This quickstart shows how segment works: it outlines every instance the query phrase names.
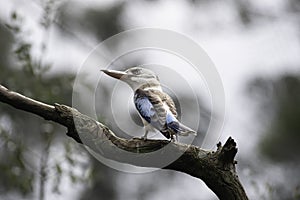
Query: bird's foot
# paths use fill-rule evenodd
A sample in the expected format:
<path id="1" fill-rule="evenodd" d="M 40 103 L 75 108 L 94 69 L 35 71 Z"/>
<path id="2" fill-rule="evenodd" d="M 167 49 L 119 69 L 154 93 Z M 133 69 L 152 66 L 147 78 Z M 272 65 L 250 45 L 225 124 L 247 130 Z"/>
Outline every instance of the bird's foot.
<path id="1" fill-rule="evenodd" d="M 139 137 L 133 137 L 132 140 L 134 140 L 141 139 Z"/>
<path id="2" fill-rule="evenodd" d="M 175 142 L 174 143 L 178 142 L 178 135 L 175 135 L 175 138 L 174 135 L 171 135 L 171 142 Z"/>
<path id="3" fill-rule="evenodd" d="M 141 140 L 141 139 L 145 141 L 147 140 L 147 137 L 145 136 L 141 136 L 143 137 L 133 137 L 132 140 Z"/>
<path id="4" fill-rule="evenodd" d="M 142 136 L 141 139 L 145 141 L 147 140 L 147 136 Z"/>

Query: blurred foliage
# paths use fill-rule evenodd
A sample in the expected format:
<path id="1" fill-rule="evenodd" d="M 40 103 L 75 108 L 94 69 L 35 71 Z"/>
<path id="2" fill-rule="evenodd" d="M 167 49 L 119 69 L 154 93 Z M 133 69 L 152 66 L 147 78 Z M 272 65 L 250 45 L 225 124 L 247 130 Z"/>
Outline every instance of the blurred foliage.
<path id="1" fill-rule="evenodd" d="M 1 194 L 11 191 L 19 192 L 23 195 L 27 194 L 33 190 L 34 177 L 34 173 L 26 169 L 27 168 L 24 162 L 25 158 L 24 152 L 26 148 L 21 140 L 15 140 L 9 136 L 7 132 L 1 129 L 1 149 L 0 158 L 1 156 L 0 169 L 1 173 L 0 188 Z"/>
<path id="2" fill-rule="evenodd" d="M 0 58 L 0 67 L 3 68 L 9 64 L 9 62 L 8 58 L 12 57 L 8 55 L 10 54 L 9 50 L 13 41 L 13 37 L 5 26 L 2 25 L 2 23 L 0 23 Z M 2 70 L 1 73 L 2 74 L 3 74 Z"/>
<path id="3" fill-rule="evenodd" d="M 298 154 L 300 151 L 299 140 L 300 142 L 300 125 L 299 121 L 300 117 L 300 109 L 299 105 L 300 99 L 300 75 L 285 75 L 275 80 L 260 79 L 260 78 L 253 81 L 249 89 L 252 97 L 259 97 L 261 103 L 260 110 L 265 113 L 265 120 L 267 127 L 267 131 L 260 144 L 261 152 L 267 157 L 273 161 L 280 162 L 299 162 L 300 158 Z"/>
<path id="4" fill-rule="evenodd" d="M 264 78 L 257 78 L 251 82 L 248 88 L 251 98 L 257 102 L 260 116 L 259 120 L 264 124 L 265 131 L 258 146 L 262 156 L 266 158 L 273 163 L 275 163 L 283 168 L 283 174 L 284 180 L 282 180 L 278 183 L 268 183 L 267 188 L 269 193 L 270 199 L 299 199 L 299 191 L 300 181 L 295 178 L 300 176 L 299 170 L 300 164 L 300 159 L 299 155 L 300 149 L 299 143 L 300 139 L 300 125 L 299 121 L 300 117 L 300 109 L 299 105 L 300 99 L 300 74 L 285 74 L 277 78 L 272 79 Z"/>
<path id="5" fill-rule="evenodd" d="M 8 195 L 10 192 L 19 193 L 23 196 L 38 194 L 36 184 L 39 180 L 39 199 L 44 199 L 44 189 L 47 178 L 47 171 L 52 169 L 48 166 L 50 149 L 61 139 L 61 135 L 56 135 L 53 133 L 63 131 L 59 126 L 55 125 L 28 113 L 17 111 L 9 106 L 1 104 L 0 109 L 0 116 L 2 128 L 0 134 L 1 139 L 0 168 L 1 179 L 0 180 L 0 187 L 1 195 Z M 4 29 L 1 25 L 0 34 L 0 38 L 8 38 L 5 40 L 1 40 L 1 52 L 0 79 L 2 84 L 12 90 L 17 91 L 28 96 L 42 101 L 51 103 L 58 102 L 71 103 L 71 93 L 73 76 L 68 74 L 63 74 L 52 76 L 47 74 L 50 65 L 42 64 L 42 57 L 36 59 L 31 56 L 32 44 L 26 40 L 26 31 L 23 30 L 22 23 L 24 19 L 15 12 L 11 13 L 11 21 L 5 26 L 9 29 Z M 7 55 L 16 55 L 14 57 Z"/>
<path id="6" fill-rule="evenodd" d="M 34 173 L 26 169 L 24 161 L 26 157 L 24 153 L 25 146 L 22 140 L 13 138 L 11 134 L 11 128 L 8 124 L 13 123 L 13 118 L 18 116 L 11 116 L 12 112 L 11 113 L 8 108 L 0 106 L 0 114 L 1 123 L 0 136 L 1 140 L 0 145 L 1 149 L 0 156 L 0 172 L 1 176 L 0 183 L 0 188 L 1 194 L 12 190 L 16 190 L 20 192 L 24 195 L 30 193 L 33 189 Z M 8 84 L 2 83 L 6 78 L 11 77 L 10 74 L 11 69 L 9 65 L 10 63 L 9 58 L 12 56 L 9 56 L 11 47 L 12 46 L 13 36 L 4 26 L 0 26 L 0 46 L 1 44 L 0 53 L 0 72 L 1 70 L 0 76 L 1 84 L 7 85 Z M 20 31 L 18 27 L 9 27 L 16 32 Z M 16 14 L 12 14 L 12 19 L 16 20 Z M 20 178 L 21 173 L 22 177 Z"/>
<path id="7" fill-rule="evenodd" d="M 86 163 L 93 158 L 87 157 L 86 152 L 73 141 L 62 134 L 63 130 L 60 126 L 46 121 L 34 115 L 17 110 L 1 103 L 0 108 L 0 146 L 1 150 L 0 157 L 0 198 L 9 196 L 11 193 L 14 197 L 21 198 L 26 197 L 32 199 L 36 196 L 39 200 L 45 199 L 45 189 L 50 183 L 53 192 L 61 195 L 60 185 L 62 181 L 62 177 L 69 177 L 72 184 L 81 183 L 90 181 L 90 184 L 83 185 L 87 190 L 82 192 L 82 199 L 97 199 L 101 196 L 106 199 L 114 199 L 116 195 L 112 170 L 102 165 L 94 159 L 92 163 Z M 42 1 L 42 6 L 45 12 L 40 22 L 41 28 L 43 28 L 45 33 L 44 39 L 38 47 L 33 42 L 26 39 L 30 31 L 23 30 L 23 25 L 24 19 L 15 12 L 11 13 L 11 20 L 5 26 L 0 26 L 0 72 L 0 83 L 10 89 L 18 92 L 34 99 L 51 104 L 56 102 L 71 105 L 72 89 L 72 84 L 75 76 L 71 74 L 56 74 L 49 71 L 51 65 L 44 62 L 43 57 L 46 53 L 49 36 L 49 28 L 52 24 L 53 10 L 53 0 L 48 1 Z M 61 158 L 54 155 L 50 152 L 61 147 L 62 143 L 64 153 Z M 100 33 L 101 37 L 107 37 L 111 35 L 110 31 L 118 31 L 118 27 L 113 27 L 106 29 L 104 34 Z M 95 11 L 94 13 L 86 13 L 90 18 L 97 17 L 90 21 L 96 22 L 98 17 L 105 18 Z M 32 48 L 39 48 L 41 53 L 38 57 L 32 57 Z M 110 23 L 111 18 L 104 13 L 107 21 L 102 20 L 105 26 Z M 78 173 L 78 168 L 81 168 L 80 173 Z M 114 13 L 111 17 L 115 17 Z"/>
<path id="8" fill-rule="evenodd" d="M 114 4 L 110 7 L 106 8 L 85 8 L 81 5 L 74 4 L 74 2 L 70 3 L 67 3 L 62 6 L 58 15 L 58 21 L 62 26 L 68 28 L 61 29 L 64 33 L 68 34 L 70 32 L 79 32 L 84 30 L 86 34 L 91 34 L 97 38 L 100 41 L 104 40 L 111 36 L 120 32 L 123 30 L 121 21 L 120 20 L 120 16 L 124 7 L 124 3 L 118 3 Z"/>
<path id="9" fill-rule="evenodd" d="M 288 3 L 288 7 L 291 11 L 299 13 L 300 11 L 300 0 L 289 0 Z"/>
<path id="10" fill-rule="evenodd" d="M 99 163 L 99 161 L 93 158 L 91 158 L 91 165 L 92 167 L 89 175 L 90 177 L 90 182 L 87 186 L 85 190 L 81 193 L 80 198 L 81 200 L 85 200 L 87 199 L 92 200 L 96 200 L 117 199 L 116 186 L 116 173 L 112 173 L 115 171 L 110 168 Z"/>
<path id="11" fill-rule="evenodd" d="M 238 15 L 239 17 L 241 22 L 245 25 L 249 25 L 252 21 L 253 16 L 254 16 L 252 12 L 253 11 L 253 7 L 252 9 L 251 5 L 250 1 L 244 0 L 236 0 L 236 4 Z"/>

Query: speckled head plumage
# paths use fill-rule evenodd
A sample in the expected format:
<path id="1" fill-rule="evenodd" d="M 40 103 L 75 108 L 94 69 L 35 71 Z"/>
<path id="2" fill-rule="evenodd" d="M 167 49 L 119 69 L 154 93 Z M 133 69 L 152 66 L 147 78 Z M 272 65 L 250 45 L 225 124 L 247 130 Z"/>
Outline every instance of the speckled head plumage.
<path id="1" fill-rule="evenodd" d="M 152 71 L 148 69 L 140 67 L 132 67 L 123 72 L 124 71 L 108 70 L 100 70 L 102 71 L 106 74 L 112 77 L 120 80 L 125 82 L 135 91 L 136 89 L 148 87 L 160 87 L 160 84 L 158 76 Z"/>

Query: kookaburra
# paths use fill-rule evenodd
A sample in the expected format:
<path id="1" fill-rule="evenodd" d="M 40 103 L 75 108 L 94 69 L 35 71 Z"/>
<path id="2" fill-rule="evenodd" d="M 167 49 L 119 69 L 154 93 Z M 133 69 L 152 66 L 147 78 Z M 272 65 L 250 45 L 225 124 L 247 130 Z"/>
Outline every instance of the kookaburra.
<path id="1" fill-rule="evenodd" d="M 155 129 L 161 132 L 165 137 L 174 141 L 175 139 L 178 140 L 178 136 L 187 136 L 190 134 L 196 135 L 196 132 L 179 122 L 177 118 L 177 113 L 175 105 L 173 101 L 169 95 L 163 92 L 158 77 L 155 73 L 148 69 L 137 67 L 133 67 L 123 72 L 114 70 L 100 70 L 110 76 L 117 79 L 121 80 L 125 82 L 133 89 L 134 93 L 134 102 L 135 106 L 141 117 L 145 128 L 145 134 L 142 138 L 147 139 L 147 135 L 149 131 L 154 131 Z"/>

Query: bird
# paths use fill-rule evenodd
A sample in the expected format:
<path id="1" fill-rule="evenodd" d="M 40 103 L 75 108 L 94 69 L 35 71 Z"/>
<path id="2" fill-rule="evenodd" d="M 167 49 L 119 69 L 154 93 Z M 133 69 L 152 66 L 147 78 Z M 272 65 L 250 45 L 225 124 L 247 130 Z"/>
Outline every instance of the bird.
<path id="1" fill-rule="evenodd" d="M 111 77 L 122 81 L 126 83 L 131 87 L 134 92 L 134 103 L 137 110 L 142 120 L 145 129 L 145 133 L 142 139 L 147 140 L 147 136 L 149 132 L 157 130 L 161 132 L 166 138 L 172 141 L 178 141 L 178 136 L 187 136 L 191 134 L 197 135 L 195 131 L 179 122 L 175 104 L 171 97 L 167 93 L 163 92 L 158 76 L 152 71 L 148 69 L 140 67 L 132 67 L 125 71 L 109 70 L 100 70 Z"/>

